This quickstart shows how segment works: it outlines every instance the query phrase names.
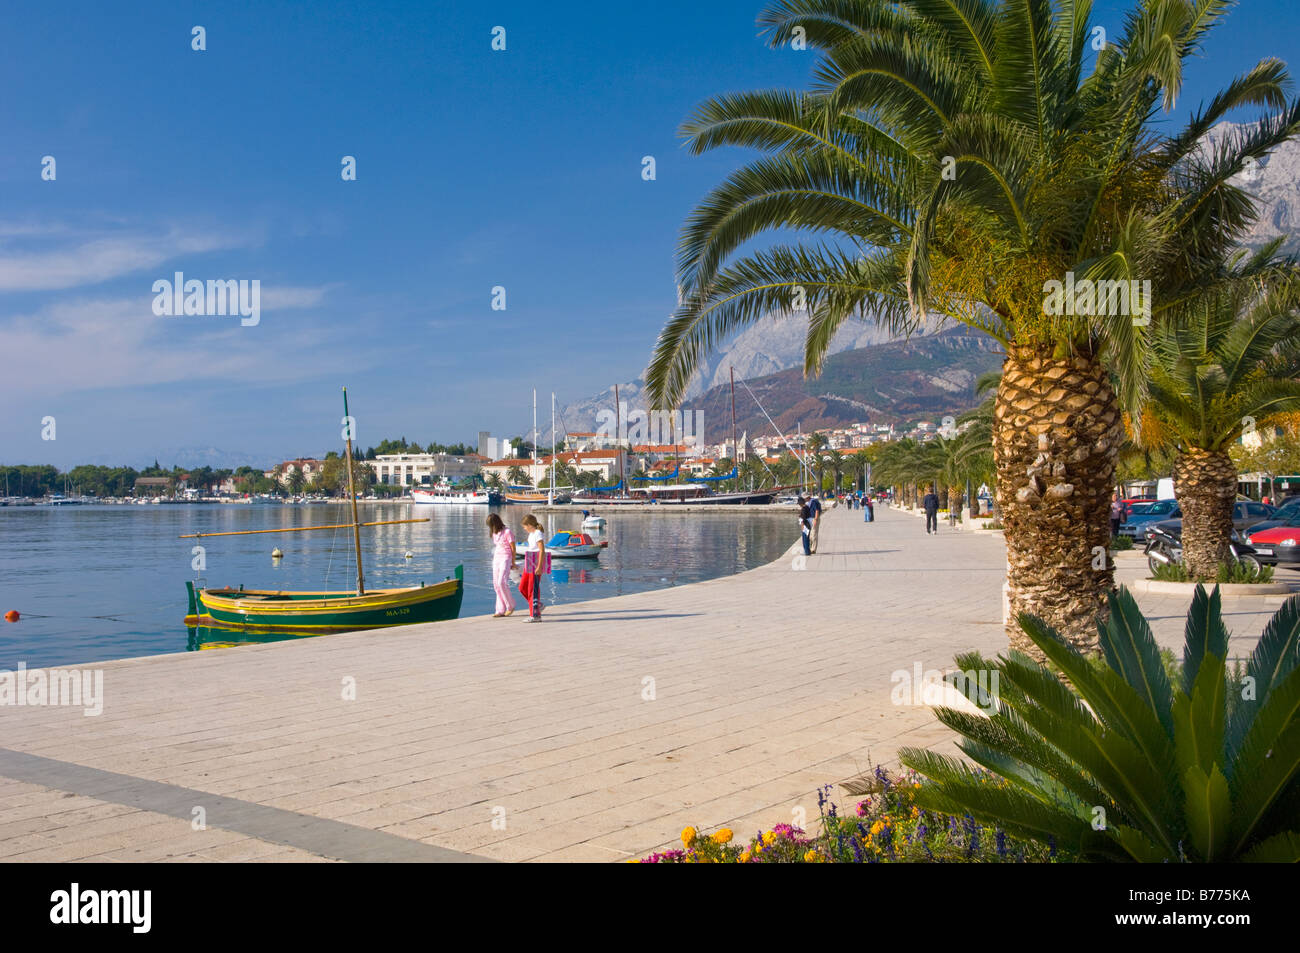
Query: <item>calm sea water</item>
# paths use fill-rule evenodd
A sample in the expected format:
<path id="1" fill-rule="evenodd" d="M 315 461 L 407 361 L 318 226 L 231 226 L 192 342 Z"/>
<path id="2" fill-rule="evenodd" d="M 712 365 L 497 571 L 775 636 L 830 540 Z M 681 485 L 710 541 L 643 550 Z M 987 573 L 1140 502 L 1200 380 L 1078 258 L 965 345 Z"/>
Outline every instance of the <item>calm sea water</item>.
<path id="1" fill-rule="evenodd" d="M 212 505 L 0 507 L 0 614 L 12 608 L 22 613 L 19 623 L 0 622 L 0 669 L 100 661 L 197 649 L 202 641 L 243 637 L 186 628 L 186 581 L 202 577 L 207 585 L 292 590 L 349 589 L 355 582 L 351 529 L 183 540 L 180 534 L 343 523 L 351 518 L 345 505 Z M 607 512 L 609 546 L 597 560 L 556 561 L 543 598 L 549 606 L 668 587 L 744 571 L 775 559 L 793 542 L 793 516 L 766 512 L 687 514 Z M 491 555 L 485 525 L 486 507 L 416 507 L 408 505 L 364 505 L 362 521 L 427 517 L 431 522 L 362 528 L 362 552 L 368 589 L 438 582 L 464 564 L 466 587 L 461 617 L 493 613 L 495 600 L 490 581 Z M 549 531 L 578 529 L 582 517 L 577 513 L 543 517 Z M 521 539 L 522 506 L 496 509 Z M 195 543 L 205 547 L 206 571 L 193 570 Z M 277 546 L 285 553 L 280 560 L 270 555 Z"/>

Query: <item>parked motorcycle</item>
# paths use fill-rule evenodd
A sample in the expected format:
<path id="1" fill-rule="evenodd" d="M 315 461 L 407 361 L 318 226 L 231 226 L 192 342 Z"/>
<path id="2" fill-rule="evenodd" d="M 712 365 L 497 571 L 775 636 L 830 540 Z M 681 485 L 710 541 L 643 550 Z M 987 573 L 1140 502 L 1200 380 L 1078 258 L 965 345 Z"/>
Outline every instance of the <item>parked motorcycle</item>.
<path id="1" fill-rule="evenodd" d="M 1183 548 L 1181 540 L 1181 531 L 1175 532 L 1155 526 L 1147 529 L 1148 539 L 1145 552 L 1150 570 L 1153 576 L 1159 566 L 1171 564 L 1181 565 L 1183 561 Z M 1253 548 L 1241 540 L 1235 530 L 1230 538 L 1229 547 L 1230 555 L 1234 562 L 1244 565 L 1251 574 L 1259 574 L 1263 567 Z"/>

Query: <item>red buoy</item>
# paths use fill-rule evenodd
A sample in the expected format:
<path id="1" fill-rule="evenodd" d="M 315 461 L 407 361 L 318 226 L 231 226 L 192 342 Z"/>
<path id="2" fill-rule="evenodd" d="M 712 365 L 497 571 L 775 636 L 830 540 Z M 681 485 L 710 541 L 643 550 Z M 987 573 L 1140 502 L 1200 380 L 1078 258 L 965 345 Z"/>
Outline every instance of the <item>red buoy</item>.
<path id="1" fill-rule="evenodd" d="M 20 617 L 18 611 L 10 609 L 4 615 L 5 620 L 12 623 L 18 621 Z"/>

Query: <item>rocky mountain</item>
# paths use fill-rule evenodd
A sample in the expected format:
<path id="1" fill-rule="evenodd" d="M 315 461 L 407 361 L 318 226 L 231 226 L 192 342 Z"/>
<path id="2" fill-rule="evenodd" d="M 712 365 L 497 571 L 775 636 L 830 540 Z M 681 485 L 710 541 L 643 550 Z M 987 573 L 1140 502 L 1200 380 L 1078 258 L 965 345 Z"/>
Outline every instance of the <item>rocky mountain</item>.
<path id="1" fill-rule="evenodd" d="M 799 367 L 736 384 L 737 429 L 752 437 L 775 432 L 767 414 L 781 431 L 788 434 L 801 426 L 804 431 L 832 428 L 863 421 L 879 424 L 896 424 L 925 418 L 938 423 L 944 414 L 957 414 L 978 404 L 974 389 L 977 377 L 1001 366 L 1004 355 L 996 341 L 978 332 L 959 327 L 942 333 L 844 351 L 829 358 L 819 379 L 806 379 Z M 690 407 L 702 411 L 705 442 L 716 443 L 731 435 L 731 398 L 729 385 L 721 385 L 688 402 Z"/>
<path id="2" fill-rule="evenodd" d="M 829 428 L 856 422 L 893 423 L 960 413 L 977 403 L 973 388 L 979 375 L 1000 366 L 1004 357 L 999 345 L 986 335 L 963 328 L 951 328 L 941 333 L 842 351 L 828 358 L 820 378 L 805 379 L 800 365 L 756 378 L 737 374 L 736 405 L 738 430 L 754 436 L 774 433 L 764 409 L 783 432 Z M 702 413 L 703 440 L 717 443 L 731 433 L 731 395 L 728 378 L 721 383 L 686 401 L 684 408 Z M 571 431 L 595 431 L 602 411 L 608 420 L 614 404 L 612 390 L 563 409 L 563 422 Z M 619 387 L 619 398 L 628 410 L 643 408 L 641 379 Z"/>
<path id="3" fill-rule="evenodd" d="M 735 368 L 736 376 L 748 379 L 775 373 L 803 365 L 806 315 L 774 314 L 751 326 L 736 336 L 725 349 L 714 355 L 703 365 L 693 385 L 687 392 L 687 399 L 696 397 L 711 388 L 728 382 L 731 368 Z M 887 332 L 866 321 L 853 321 L 845 324 L 832 340 L 828 353 L 834 354 L 888 342 L 891 338 Z"/>
<path id="4" fill-rule="evenodd" d="M 687 392 L 687 401 L 692 408 L 698 407 L 700 397 L 713 388 L 729 385 L 731 367 L 735 367 L 736 379 L 748 381 L 802 366 L 806 317 L 799 315 L 773 314 L 738 334 L 731 342 L 708 359 Z M 563 430 L 594 432 L 601 412 L 611 413 L 614 403 L 613 386 L 607 391 L 567 405 L 562 410 Z M 888 333 L 867 322 L 857 321 L 846 325 L 832 340 L 829 353 L 833 355 L 890 342 Z M 644 395 L 644 376 L 619 384 L 619 400 L 629 409 L 648 407 Z M 931 332 L 923 331 L 911 339 L 918 340 Z"/>
<path id="5" fill-rule="evenodd" d="M 1292 140 L 1276 150 L 1269 156 L 1248 168 L 1235 178 L 1234 183 L 1260 200 L 1259 216 L 1243 242 L 1254 249 L 1279 236 L 1285 237 L 1283 252 L 1300 253 L 1300 142 Z M 1223 122 L 1213 127 L 1205 139 L 1206 149 L 1212 149 L 1231 136 L 1237 136 L 1249 131 L 1251 125 Z"/>

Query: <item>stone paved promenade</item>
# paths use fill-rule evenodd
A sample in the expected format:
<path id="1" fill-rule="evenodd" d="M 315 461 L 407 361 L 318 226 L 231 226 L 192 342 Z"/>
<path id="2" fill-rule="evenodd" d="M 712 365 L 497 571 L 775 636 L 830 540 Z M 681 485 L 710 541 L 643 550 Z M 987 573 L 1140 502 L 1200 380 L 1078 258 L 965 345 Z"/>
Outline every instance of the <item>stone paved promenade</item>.
<path id="1" fill-rule="evenodd" d="M 948 531 L 930 538 L 911 514 L 877 508 L 877 522 L 864 525 L 860 513 L 834 509 L 823 520 L 821 551 L 796 571 L 790 557 L 739 576 L 555 609 L 542 625 L 486 618 L 103 664 L 105 709 L 98 718 L 64 707 L 0 707 L 0 859 L 18 861 L 97 860 L 325 861 L 623 860 L 672 843 L 682 826 L 732 826 L 741 835 L 817 812 L 816 788 L 894 761 L 899 745 L 952 746 L 927 709 L 890 704 L 893 671 L 951 668 L 953 653 L 972 648 L 994 654 L 1005 646 L 1000 619 L 1004 556 L 999 534 Z M 1235 654 L 1248 653 L 1268 610 L 1229 605 Z M 1178 647 L 1184 603 L 1175 597 L 1148 598 L 1163 642 Z M 343 696 L 354 679 L 355 701 Z"/>

